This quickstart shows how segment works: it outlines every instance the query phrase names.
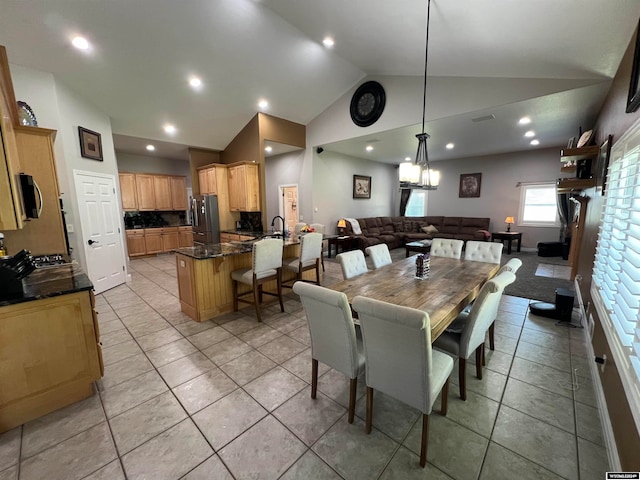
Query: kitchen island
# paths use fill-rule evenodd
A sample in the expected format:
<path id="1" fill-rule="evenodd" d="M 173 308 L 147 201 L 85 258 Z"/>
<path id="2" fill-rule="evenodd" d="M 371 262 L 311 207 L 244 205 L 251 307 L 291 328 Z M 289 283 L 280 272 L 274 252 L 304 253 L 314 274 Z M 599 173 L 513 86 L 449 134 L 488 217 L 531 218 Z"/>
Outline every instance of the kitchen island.
<path id="1" fill-rule="evenodd" d="M 211 319 L 226 313 L 233 311 L 233 297 L 231 271 L 252 266 L 252 258 L 253 242 L 228 242 L 175 249 L 180 302 L 182 311 L 194 320 L 200 322 Z M 284 240 L 284 257 L 297 257 L 299 253 L 300 238 L 296 234 Z M 276 291 L 276 281 L 265 283 L 264 288 L 269 291 Z M 295 277 L 294 273 L 283 271 L 283 281 L 291 280 Z M 303 274 L 304 279 L 315 280 L 313 272 L 309 271 Z"/>
<path id="2" fill-rule="evenodd" d="M 0 433 L 92 395 L 92 383 L 103 376 L 102 357 L 92 284 L 86 275 L 74 265 L 60 265 L 36 270 L 22 281 L 22 293 L 0 298 L 0 386 Z"/>

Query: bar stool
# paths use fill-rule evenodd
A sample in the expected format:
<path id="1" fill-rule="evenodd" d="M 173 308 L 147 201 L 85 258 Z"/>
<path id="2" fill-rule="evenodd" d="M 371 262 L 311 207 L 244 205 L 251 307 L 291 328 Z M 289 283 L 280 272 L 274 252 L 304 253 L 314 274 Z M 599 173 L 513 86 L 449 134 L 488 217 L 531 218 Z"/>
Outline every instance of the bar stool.
<path id="1" fill-rule="evenodd" d="M 282 292 L 282 279 L 281 275 L 282 267 L 282 261 L 284 242 L 279 239 L 264 239 L 253 244 L 252 261 L 252 268 L 239 269 L 231 272 L 231 276 L 233 285 L 233 305 L 234 311 L 238 311 L 238 302 L 254 304 L 258 321 L 262 322 L 259 306 L 261 302 L 263 293 L 278 297 L 282 313 L 284 310 Z M 277 284 L 277 293 L 263 291 L 262 287 L 265 282 L 276 280 Z M 238 282 L 251 286 L 252 290 L 238 294 Z M 248 300 L 241 298 L 242 296 L 253 294 L 253 301 Z"/>
<path id="2" fill-rule="evenodd" d="M 320 286 L 320 265 L 322 253 L 322 247 L 323 237 L 321 233 L 308 233 L 301 236 L 300 252 L 299 257 L 291 258 L 287 258 L 283 260 L 283 265 L 284 269 L 296 272 L 296 280 L 302 281 L 302 274 L 304 271 L 316 269 L 316 284 Z M 288 288 L 292 288 L 288 285 L 282 285 Z"/>
<path id="3" fill-rule="evenodd" d="M 325 234 L 325 227 L 323 224 L 315 223 L 314 223 L 309 226 L 313 228 L 316 233 L 319 233 L 323 235 Z M 325 271 L 324 260 L 324 256 L 321 250 L 321 258 L 320 256 L 323 273 Z M 324 240 L 322 243 L 322 250 L 324 250 Z"/>

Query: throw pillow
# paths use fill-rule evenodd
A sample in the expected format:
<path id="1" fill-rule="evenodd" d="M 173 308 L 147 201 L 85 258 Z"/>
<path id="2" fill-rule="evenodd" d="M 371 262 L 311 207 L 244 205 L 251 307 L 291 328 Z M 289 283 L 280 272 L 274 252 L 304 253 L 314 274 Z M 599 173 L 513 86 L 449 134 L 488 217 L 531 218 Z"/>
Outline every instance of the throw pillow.
<path id="1" fill-rule="evenodd" d="M 412 232 L 413 230 L 413 221 L 403 221 L 403 225 L 405 233 L 406 232 Z"/>
<path id="2" fill-rule="evenodd" d="M 432 225 L 427 225 L 429 226 L 423 226 L 421 230 L 425 233 L 429 234 L 433 234 L 438 233 L 438 231 L 436 227 Z"/>

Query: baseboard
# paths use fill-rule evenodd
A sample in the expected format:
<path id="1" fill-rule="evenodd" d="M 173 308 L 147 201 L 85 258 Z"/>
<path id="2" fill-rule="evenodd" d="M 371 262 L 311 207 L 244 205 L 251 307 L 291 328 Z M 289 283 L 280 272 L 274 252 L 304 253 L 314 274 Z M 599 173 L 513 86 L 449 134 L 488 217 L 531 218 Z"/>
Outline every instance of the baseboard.
<path id="1" fill-rule="evenodd" d="M 608 457 L 610 471 L 622 471 L 613 429 L 608 411 L 606 400 L 595 361 L 589 361 L 592 384 L 594 388 L 606 448 Z M 583 320 L 582 325 L 588 325 L 583 331 L 584 341 L 586 342 L 589 358 L 595 359 L 595 355 L 590 338 L 591 337 L 589 326 L 594 320 L 587 318 L 582 300 L 579 281 L 576 279 L 574 282 L 574 287 L 578 298 L 581 317 Z"/>

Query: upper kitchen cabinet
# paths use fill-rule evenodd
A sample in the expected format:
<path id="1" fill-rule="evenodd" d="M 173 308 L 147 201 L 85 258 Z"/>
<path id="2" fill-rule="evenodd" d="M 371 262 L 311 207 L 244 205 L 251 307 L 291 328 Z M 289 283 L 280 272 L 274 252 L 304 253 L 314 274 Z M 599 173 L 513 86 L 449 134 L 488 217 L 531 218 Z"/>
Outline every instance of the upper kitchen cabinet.
<path id="1" fill-rule="evenodd" d="M 178 211 L 187 209 L 187 202 L 186 177 L 150 174 L 119 172 L 119 176 L 123 210 L 128 211 Z"/>
<path id="2" fill-rule="evenodd" d="M 123 210 L 128 211 L 137 211 L 138 209 L 136 190 L 135 174 L 131 173 L 119 173 L 119 178 Z"/>
<path id="3" fill-rule="evenodd" d="M 209 166 L 198 169 L 198 173 L 199 185 L 199 190 L 201 195 L 218 195 L 217 180 L 217 174 L 216 169 L 221 167 Z"/>
<path id="4" fill-rule="evenodd" d="M 16 143 L 21 160 L 21 167 L 24 172 L 31 175 L 41 194 L 41 212 L 38 218 L 24 223 L 23 228 L 19 230 L 5 232 L 5 240 L 10 254 L 16 254 L 20 249 L 25 248 L 35 255 L 51 254 L 53 252 L 65 252 L 67 248 L 59 200 L 60 194 L 54 152 L 54 142 L 56 131 L 47 129 L 27 126 L 15 126 Z"/>
<path id="5" fill-rule="evenodd" d="M 229 208 L 231 211 L 250 212 L 260 210 L 260 205 L 258 165 L 253 163 L 241 163 L 237 164 L 232 164 L 228 166 Z"/>
<path id="6" fill-rule="evenodd" d="M 16 175 L 20 170 L 20 165 L 14 129 L 14 125 L 18 125 L 15 97 L 5 48 L 0 45 L 0 230 L 4 231 L 20 229 L 23 227 L 23 214 L 20 201 Z"/>
<path id="7" fill-rule="evenodd" d="M 173 210 L 187 210 L 188 206 L 187 192 L 186 188 L 186 177 L 171 176 L 173 177 L 169 177 L 171 194 L 171 201 Z"/>
<path id="8" fill-rule="evenodd" d="M 164 211 L 173 210 L 172 203 L 172 197 L 170 177 L 162 175 L 153 175 L 154 184 L 155 206 L 156 210 Z"/>
<path id="9" fill-rule="evenodd" d="M 136 188 L 138 204 L 138 211 L 145 211 L 156 210 L 155 193 L 155 184 L 153 175 L 141 174 L 135 174 L 136 184 Z"/>

